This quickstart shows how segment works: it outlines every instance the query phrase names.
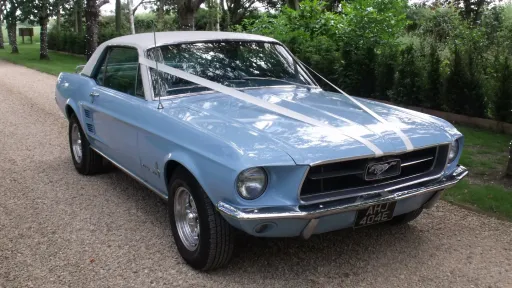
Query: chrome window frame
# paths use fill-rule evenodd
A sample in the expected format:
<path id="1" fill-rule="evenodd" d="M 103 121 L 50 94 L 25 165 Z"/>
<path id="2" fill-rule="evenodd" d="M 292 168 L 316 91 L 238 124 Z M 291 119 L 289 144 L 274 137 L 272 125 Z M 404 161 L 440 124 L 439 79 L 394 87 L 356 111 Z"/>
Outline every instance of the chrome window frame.
<path id="1" fill-rule="evenodd" d="M 101 66 L 99 63 L 103 64 L 111 48 L 119 47 L 135 49 L 138 53 L 139 59 L 144 56 L 144 50 L 138 48 L 132 45 L 126 44 L 117 44 L 111 43 L 113 44 L 105 44 L 98 59 L 94 65 L 91 71 L 91 75 L 85 75 L 81 71 L 79 75 L 93 79 L 96 77 L 97 70 L 101 68 Z M 143 89 L 144 93 L 144 97 L 137 96 L 128 94 L 97 84 L 98 86 L 131 96 L 141 100 L 148 101 L 152 100 L 153 95 L 149 93 L 151 90 L 148 89 L 149 81 L 149 73 L 147 73 L 147 69 L 142 69 L 142 66 L 146 66 L 139 63 L 139 67 L 141 74 Z"/>

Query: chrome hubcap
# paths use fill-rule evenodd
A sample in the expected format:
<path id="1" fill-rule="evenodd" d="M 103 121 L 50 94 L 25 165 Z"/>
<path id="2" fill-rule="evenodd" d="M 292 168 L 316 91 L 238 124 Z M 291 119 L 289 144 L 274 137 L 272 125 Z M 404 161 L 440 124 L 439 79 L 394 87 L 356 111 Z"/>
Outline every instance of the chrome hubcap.
<path id="1" fill-rule="evenodd" d="M 197 248 L 199 241 L 199 234 L 200 230 L 198 212 L 193 198 L 189 191 L 183 187 L 179 187 L 175 193 L 174 202 L 174 215 L 178 233 L 183 244 L 188 250 L 193 251 Z"/>
<path id="2" fill-rule="evenodd" d="M 73 155 L 76 161 L 76 162 L 81 163 L 82 159 L 82 144 L 81 137 L 79 129 L 78 124 L 74 123 L 72 127 L 71 136 L 72 147 Z"/>

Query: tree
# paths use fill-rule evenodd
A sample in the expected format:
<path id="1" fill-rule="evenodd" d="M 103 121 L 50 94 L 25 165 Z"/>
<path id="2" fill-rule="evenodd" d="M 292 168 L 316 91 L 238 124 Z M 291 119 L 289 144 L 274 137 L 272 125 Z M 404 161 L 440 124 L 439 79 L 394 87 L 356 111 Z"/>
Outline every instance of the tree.
<path id="1" fill-rule="evenodd" d="M 115 5 L 115 28 L 117 33 L 120 34 L 121 30 L 121 0 L 116 0 Z"/>
<path id="2" fill-rule="evenodd" d="M 512 142 L 510 142 L 509 147 L 509 158 L 507 167 L 506 172 L 506 177 L 512 178 Z"/>
<path id="3" fill-rule="evenodd" d="M 255 0 L 222 0 L 219 6 L 222 11 L 222 26 L 221 24 L 223 30 L 228 30 L 230 25 L 237 25 L 241 24 L 244 19 L 248 15 L 253 11 L 257 9 L 253 8 L 257 1 Z M 213 1 L 214 0 L 208 0 Z"/>
<path id="4" fill-rule="evenodd" d="M 86 0 L 85 14 L 86 22 L 86 48 L 85 55 L 86 53 L 86 58 L 88 61 L 96 49 L 98 45 L 98 22 L 100 14 L 100 8 L 105 4 L 109 3 L 109 0 Z"/>
<path id="5" fill-rule="evenodd" d="M 464 67 L 461 53 L 459 48 L 455 47 L 453 54 L 453 59 L 450 66 L 450 70 L 447 77 L 445 87 L 446 87 L 445 96 L 445 103 L 448 109 L 448 111 L 461 114 L 464 110 L 466 99 L 465 100 L 466 85 L 468 77 Z"/>
<path id="6" fill-rule="evenodd" d="M 512 70 L 508 56 L 505 56 L 500 66 L 498 71 L 497 84 L 494 101 L 494 112 L 496 120 L 501 121 L 512 121 Z"/>
<path id="7" fill-rule="evenodd" d="M 434 1 L 434 5 L 449 6 L 453 6 L 460 9 L 460 13 L 464 19 L 470 21 L 474 24 L 478 24 L 481 19 L 485 6 L 495 1 L 489 0 L 437 0 L 439 1 Z"/>
<path id="8" fill-rule="evenodd" d="M 155 1 L 147 0 L 141 0 L 136 6 L 132 8 L 133 3 L 132 0 L 128 0 L 129 15 L 130 29 L 132 34 L 136 34 L 134 22 L 135 14 L 138 8 L 145 5 L 146 4 L 155 3 Z"/>
<path id="9" fill-rule="evenodd" d="M 200 6 L 206 1 L 204 0 L 176 0 L 177 7 L 177 11 L 179 23 L 179 29 L 181 30 L 190 31 L 194 30 L 195 15 Z"/>
<path id="10" fill-rule="evenodd" d="M 74 3 L 74 8 L 73 6 L 75 17 L 75 30 L 78 34 L 79 35 L 83 35 L 83 20 L 84 4 L 83 0 L 75 0 Z"/>
<path id="11" fill-rule="evenodd" d="M 55 14 L 57 10 L 60 5 L 60 0 L 40 0 L 36 1 L 22 1 L 20 7 L 21 14 L 23 19 L 27 19 L 32 24 L 36 23 L 40 25 L 40 60 L 49 60 L 48 49 L 48 27 L 49 19 Z"/>
<path id="12" fill-rule="evenodd" d="M 441 60 L 436 45 L 432 43 L 427 58 L 426 76 L 423 96 L 426 106 L 435 109 L 441 109 L 442 103 L 441 99 L 442 91 L 441 64 Z"/>
<path id="13" fill-rule="evenodd" d="M 299 1 L 297 0 L 287 0 L 287 3 L 288 7 L 294 10 L 299 10 Z"/>
<path id="14" fill-rule="evenodd" d="M 398 54 L 394 47 L 386 47 L 379 55 L 377 68 L 376 98 L 384 100 L 389 100 L 389 93 L 393 88 L 395 72 L 396 69 L 397 55 Z"/>
<path id="15" fill-rule="evenodd" d="M 7 0 L 9 7 L 6 11 L 4 17 L 6 21 L 7 26 L 7 30 L 9 43 L 11 47 L 11 53 L 15 54 L 19 53 L 17 42 L 16 29 L 17 23 L 18 17 L 17 19 L 18 1 L 20 0 Z"/>
<path id="16" fill-rule="evenodd" d="M 391 99 L 394 101 L 408 105 L 417 105 L 420 103 L 419 98 L 421 90 L 421 73 L 418 66 L 416 54 L 413 45 L 409 45 L 400 52 L 400 60 L 395 81 L 395 85 Z"/>
<path id="17" fill-rule="evenodd" d="M 6 4 L 6 0 L 0 0 L 0 49 L 5 49 L 4 46 L 3 29 L 2 30 L 3 17 L 2 17 L 5 10 Z"/>

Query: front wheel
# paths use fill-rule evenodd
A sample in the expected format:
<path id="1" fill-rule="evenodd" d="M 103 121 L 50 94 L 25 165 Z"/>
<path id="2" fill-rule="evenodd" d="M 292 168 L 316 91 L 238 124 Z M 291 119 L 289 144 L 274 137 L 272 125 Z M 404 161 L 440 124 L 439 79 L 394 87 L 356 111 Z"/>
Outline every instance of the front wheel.
<path id="1" fill-rule="evenodd" d="M 182 258 L 194 269 L 206 271 L 225 266 L 230 261 L 234 247 L 234 232 L 231 226 L 215 209 L 213 204 L 200 185 L 190 173 L 182 168 L 178 168 L 169 181 L 169 195 L 168 199 L 170 222 L 173 236 L 178 250 Z"/>
<path id="2" fill-rule="evenodd" d="M 80 125 L 78 118 L 74 114 L 70 117 L 69 124 L 69 143 L 72 159 L 75 167 L 77 171 L 81 174 L 85 175 L 89 175 L 97 173 L 102 171 L 103 165 L 103 157 L 96 152 L 91 148 L 86 136 Z"/>

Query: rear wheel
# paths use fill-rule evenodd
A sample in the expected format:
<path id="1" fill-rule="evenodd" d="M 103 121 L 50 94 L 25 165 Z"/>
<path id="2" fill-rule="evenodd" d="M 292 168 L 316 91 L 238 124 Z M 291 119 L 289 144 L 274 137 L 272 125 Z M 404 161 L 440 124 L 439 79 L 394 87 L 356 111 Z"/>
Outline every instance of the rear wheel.
<path id="1" fill-rule="evenodd" d="M 169 181 L 169 214 L 172 233 L 178 250 L 182 258 L 194 269 L 206 271 L 224 266 L 230 261 L 234 247 L 234 230 L 228 222 L 216 211 L 214 206 L 207 195 L 199 184 L 189 172 L 182 168 L 177 168 L 173 175 Z"/>
<path id="2" fill-rule="evenodd" d="M 81 174 L 85 175 L 89 175 L 97 173 L 103 170 L 103 157 L 93 150 L 82 129 L 77 117 L 73 114 L 70 118 L 69 125 L 69 142 L 72 159 L 75 167 L 77 171 Z"/>

